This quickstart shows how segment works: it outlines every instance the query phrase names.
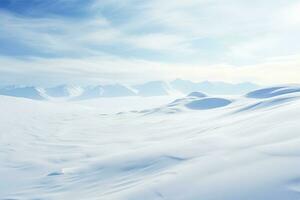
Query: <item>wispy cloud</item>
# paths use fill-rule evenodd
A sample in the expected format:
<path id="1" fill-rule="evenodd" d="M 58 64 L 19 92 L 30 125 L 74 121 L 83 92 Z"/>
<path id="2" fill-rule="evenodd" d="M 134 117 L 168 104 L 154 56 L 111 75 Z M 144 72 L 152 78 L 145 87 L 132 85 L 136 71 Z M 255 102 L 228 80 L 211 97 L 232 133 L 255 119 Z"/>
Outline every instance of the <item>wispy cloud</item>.
<path id="1" fill-rule="evenodd" d="M 215 0 L 160 1 L 156 0 L 145 1 L 129 0 L 120 1 L 112 0 L 92 0 L 84 1 L 80 0 L 38 1 L 7 1 L 0 3 L 0 55 L 0 73 L 9 73 L 11 80 L 20 78 L 19 74 L 26 74 L 26 77 L 37 75 L 41 77 L 49 77 L 49 73 L 64 80 L 78 79 L 81 74 L 86 80 L 101 81 L 152 79 L 178 77 L 185 77 L 195 79 L 213 79 L 233 81 L 239 80 L 244 81 L 252 80 L 260 82 L 296 82 L 295 73 L 284 72 L 287 67 L 294 72 L 299 70 L 298 60 L 292 55 L 300 55 L 300 46 L 295 44 L 299 41 L 300 25 L 298 8 L 300 4 L 300 0 L 276 1 L 267 0 L 259 1 L 248 1 L 230 0 L 223 2 Z M 274 76 L 269 78 L 259 75 L 266 70 L 273 71 Z M 278 58 L 276 63 L 269 61 Z M 277 63 L 284 55 L 285 59 Z"/>
<path id="2" fill-rule="evenodd" d="M 293 55 L 295 56 L 279 57 L 270 58 L 259 64 L 252 64 L 240 66 L 225 64 L 214 64 L 206 65 L 194 64 L 166 63 L 154 61 L 148 61 L 137 59 L 125 59 L 111 56 L 79 58 L 39 58 L 15 59 L 7 57 L 0 57 L 0 61 L 2 65 L 0 72 L 0 78 L 4 84 L 8 84 L 19 83 L 40 85 L 70 83 L 74 84 L 109 83 L 117 82 L 126 83 L 134 83 L 158 79 L 163 80 L 171 80 L 179 77 L 196 81 L 207 80 L 233 82 L 239 82 L 250 81 L 262 84 L 270 84 L 299 83 L 300 65 L 300 55 Z"/>

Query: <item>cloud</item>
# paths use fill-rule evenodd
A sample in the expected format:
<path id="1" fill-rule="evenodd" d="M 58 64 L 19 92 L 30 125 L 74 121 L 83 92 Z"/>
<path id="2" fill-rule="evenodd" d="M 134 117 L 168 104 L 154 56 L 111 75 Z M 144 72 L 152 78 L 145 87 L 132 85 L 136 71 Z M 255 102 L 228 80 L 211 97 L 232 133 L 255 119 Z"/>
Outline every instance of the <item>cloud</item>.
<path id="1" fill-rule="evenodd" d="M 83 54 L 90 54 L 90 49 L 88 49 L 86 44 L 91 41 L 96 42 L 100 42 L 99 38 L 101 37 L 103 41 L 109 42 L 113 40 L 111 32 L 113 32 L 109 26 L 109 23 L 103 18 L 84 20 L 69 20 L 58 18 L 24 18 L 8 13 L 2 12 L 0 15 L 0 20 L 1 24 L 6 24 L 0 30 L 1 35 L 0 38 L 13 41 L 18 42 L 34 50 L 38 50 L 44 53 L 51 53 L 59 55 L 69 54 L 81 52 Z M 96 41 L 94 37 L 87 38 L 96 33 L 100 36 Z"/>
<path id="2" fill-rule="evenodd" d="M 167 1 L 151 0 L 147 1 L 127 0 L 122 1 L 110 0 L 91 0 L 85 1 L 73 0 L 69 1 L 60 0 L 55 3 L 51 1 L 45 1 L 37 3 L 30 1 L 27 5 L 20 4 L 24 1 L 12 1 L 11 6 L 0 4 L 0 56 L 0 71 L 9 75 L 9 79 L 19 81 L 22 73 L 26 77 L 34 76 L 48 77 L 50 83 L 57 76 L 62 80 L 85 79 L 86 82 L 93 81 L 120 81 L 185 77 L 193 79 L 210 79 L 215 80 L 238 81 L 250 80 L 264 83 L 291 82 L 297 82 L 298 62 L 292 55 L 300 55 L 300 48 L 296 44 L 299 40 L 300 31 L 299 14 L 298 9 L 300 4 L 299 0 L 275 1 L 270 0 L 256 1 L 229 0 L 225 2 L 214 0 L 191 0 L 183 1 L 179 0 Z M 271 77 L 262 76 L 261 71 L 275 74 Z M 289 58 L 279 61 L 273 58 Z M 283 73 L 287 79 L 278 76 Z M 285 72 L 285 68 L 289 68 L 290 72 Z"/>
<path id="3" fill-rule="evenodd" d="M 285 22 L 292 26 L 297 26 L 299 29 L 300 21 L 300 12 L 299 14 L 300 6 L 300 1 L 297 2 L 292 4 L 286 7 L 282 12 L 283 17 Z"/>
<path id="4" fill-rule="evenodd" d="M 249 81 L 262 84 L 287 83 L 299 83 L 300 65 L 300 55 L 294 55 L 296 56 L 280 57 L 273 58 L 259 64 L 239 66 L 227 64 L 220 64 L 204 65 L 192 64 L 166 63 L 136 59 L 123 59 L 111 56 L 82 58 L 55 58 L 49 59 L 41 58 L 19 59 L 13 59 L 9 57 L 0 57 L 0 61 L 3 65 L 0 69 L 0 79 L 7 84 L 17 83 L 20 84 L 50 84 L 69 83 L 78 84 L 113 83 L 117 82 L 126 83 L 135 83 L 150 80 L 171 80 L 177 78 L 182 78 L 197 81 L 211 80 L 214 81 L 239 82 Z M 15 77 L 12 81 L 11 74 Z"/>

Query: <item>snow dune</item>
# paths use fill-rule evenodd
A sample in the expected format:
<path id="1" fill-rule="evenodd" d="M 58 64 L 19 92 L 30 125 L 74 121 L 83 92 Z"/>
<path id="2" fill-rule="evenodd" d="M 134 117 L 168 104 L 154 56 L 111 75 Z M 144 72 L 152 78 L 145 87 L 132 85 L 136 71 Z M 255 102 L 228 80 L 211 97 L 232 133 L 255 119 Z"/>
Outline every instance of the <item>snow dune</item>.
<path id="1" fill-rule="evenodd" d="M 300 87 L 282 86 L 278 87 L 274 87 L 266 88 L 254 91 L 247 94 L 246 96 L 252 98 L 268 98 L 287 94 L 300 92 Z"/>
<path id="2" fill-rule="evenodd" d="M 217 108 L 229 105 L 231 102 L 232 101 L 222 98 L 204 98 L 206 99 L 196 100 L 195 100 L 187 104 L 186 103 L 186 107 L 190 108 L 191 109 L 197 110 L 201 110 Z"/>
<path id="3" fill-rule="evenodd" d="M 202 97 L 206 97 L 207 95 L 203 93 L 199 92 L 193 92 L 189 94 L 188 97 L 197 97 L 201 98 Z"/>
<path id="4" fill-rule="evenodd" d="M 208 96 L 203 93 L 199 92 L 193 92 L 186 96 L 187 97 L 177 99 L 168 104 L 164 106 L 162 106 L 148 110 L 143 110 L 138 113 L 142 113 L 144 114 L 165 113 L 175 113 L 190 110 L 203 110 L 214 109 L 226 106 L 232 103 L 232 100 L 230 99 L 221 98 L 217 97 L 212 97 Z"/>
<path id="5" fill-rule="evenodd" d="M 196 199 L 215 200 L 264 200 L 268 199 L 277 200 L 287 199 L 296 200 L 300 199 L 300 133 L 300 93 L 296 86 L 277 88 L 267 88 L 251 92 L 245 96 L 223 97 L 194 95 L 183 97 L 170 103 L 165 98 L 160 105 L 146 103 L 134 112 L 128 112 L 137 108 L 136 102 L 128 99 L 127 106 L 118 111 L 127 111 L 123 114 L 109 114 L 103 115 L 104 109 L 112 108 L 114 113 L 118 99 L 102 101 L 98 105 L 95 100 L 82 103 L 70 102 L 51 102 L 27 100 L 19 98 L 0 96 L 1 121 L 0 148 L 0 199 L 82 199 L 151 200 L 155 199 L 174 200 L 192 200 Z M 144 101 L 150 101 L 151 97 L 138 99 L 142 105 Z M 167 113 L 172 109 L 181 110 L 170 115 Z M 124 98 L 120 98 L 120 102 L 124 103 Z"/>

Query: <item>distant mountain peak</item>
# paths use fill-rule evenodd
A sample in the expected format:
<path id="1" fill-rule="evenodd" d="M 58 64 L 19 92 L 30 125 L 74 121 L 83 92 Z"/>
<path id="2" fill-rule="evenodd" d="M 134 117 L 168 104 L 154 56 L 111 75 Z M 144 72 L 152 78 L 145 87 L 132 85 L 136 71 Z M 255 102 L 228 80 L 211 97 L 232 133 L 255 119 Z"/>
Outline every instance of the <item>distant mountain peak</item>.
<path id="1" fill-rule="evenodd" d="M 176 79 L 176 80 L 171 82 L 172 87 L 177 90 L 182 92 L 182 93 L 186 94 L 197 91 L 202 92 L 209 94 L 214 94 L 218 95 L 222 94 L 243 94 L 249 92 L 258 88 L 259 86 L 255 84 L 247 82 L 243 83 L 237 83 L 237 84 L 222 82 L 221 81 L 215 82 L 207 81 L 197 82 L 193 82 L 189 80 Z"/>
<path id="2" fill-rule="evenodd" d="M 31 86 L 8 86 L 0 89 L 0 95 L 3 95 L 16 97 L 20 97 L 37 100 L 45 100 L 45 92 L 43 88 Z"/>
<path id="3" fill-rule="evenodd" d="M 21 86 L 13 85 L 0 88 L 0 95 L 20 97 L 38 100 L 50 99 L 75 100 L 80 100 L 104 97 L 113 97 L 136 96 L 142 96 L 146 97 L 153 96 L 161 96 L 179 93 L 186 95 L 194 92 L 198 92 L 208 94 L 214 94 L 218 95 L 223 94 L 244 94 L 259 88 L 256 84 L 248 82 L 239 83 L 235 84 L 222 82 L 209 82 L 211 81 L 194 82 L 189 80 L 175 79 L 174 81 L 168 82 L 157 80 L 131 86 L 127 86 L 118 83 L 105 85 L 94 85 L 82 87 L 82 86 L 63 84 L 52 87 L 45 88 L 30 86 Z"/>
<path id="4" fill-rule="evenodd" d="M 167 83 L 163 81 L 152 81 L 134 86 L 132 87 L 138 91 L 138 95 L 143 96 L 160 96 L 167 95 L 169 94 L 171 89 L 168 83 Z"/>

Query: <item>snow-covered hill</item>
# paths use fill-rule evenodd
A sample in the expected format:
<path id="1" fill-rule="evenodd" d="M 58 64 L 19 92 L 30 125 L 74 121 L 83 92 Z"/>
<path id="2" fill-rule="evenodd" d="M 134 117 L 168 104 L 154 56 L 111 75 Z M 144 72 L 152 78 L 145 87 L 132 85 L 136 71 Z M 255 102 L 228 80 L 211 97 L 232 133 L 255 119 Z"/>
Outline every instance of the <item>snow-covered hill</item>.
<path id="1" fill-rule="evenodd" d="M 267 200 L 298 200 L 300 196 L 300 133 L 300 86 L 285 86 L 260 89 L 243 96 L 215 96 L 196 93 L 169 101 L 163 100 L 161 104 L 149 105 L 152 97 L 111 98 L 107 98 L 98 105 L 94 101 L 72 102 L 59 102 L 37 101 L 14 97 L 0 96 L 1 119 L 0 124 L 0 178 L 0 199 L 80 199 L 151 200 L 155 199 L 180 200 L 206 199 L 213 200 Z M 115 111 L 115 107 L 120 104 L 126 104 L 126 112 L 115 114 L 102 110 L 111 108 Z M 137 98 L 140 104 L 138 111 L 135 102 L 132 98 Z M 180 110 L 175 112 L 170 112 L 170 108 Z M 142 109 L 143 99 L 147 101 Z"/>

